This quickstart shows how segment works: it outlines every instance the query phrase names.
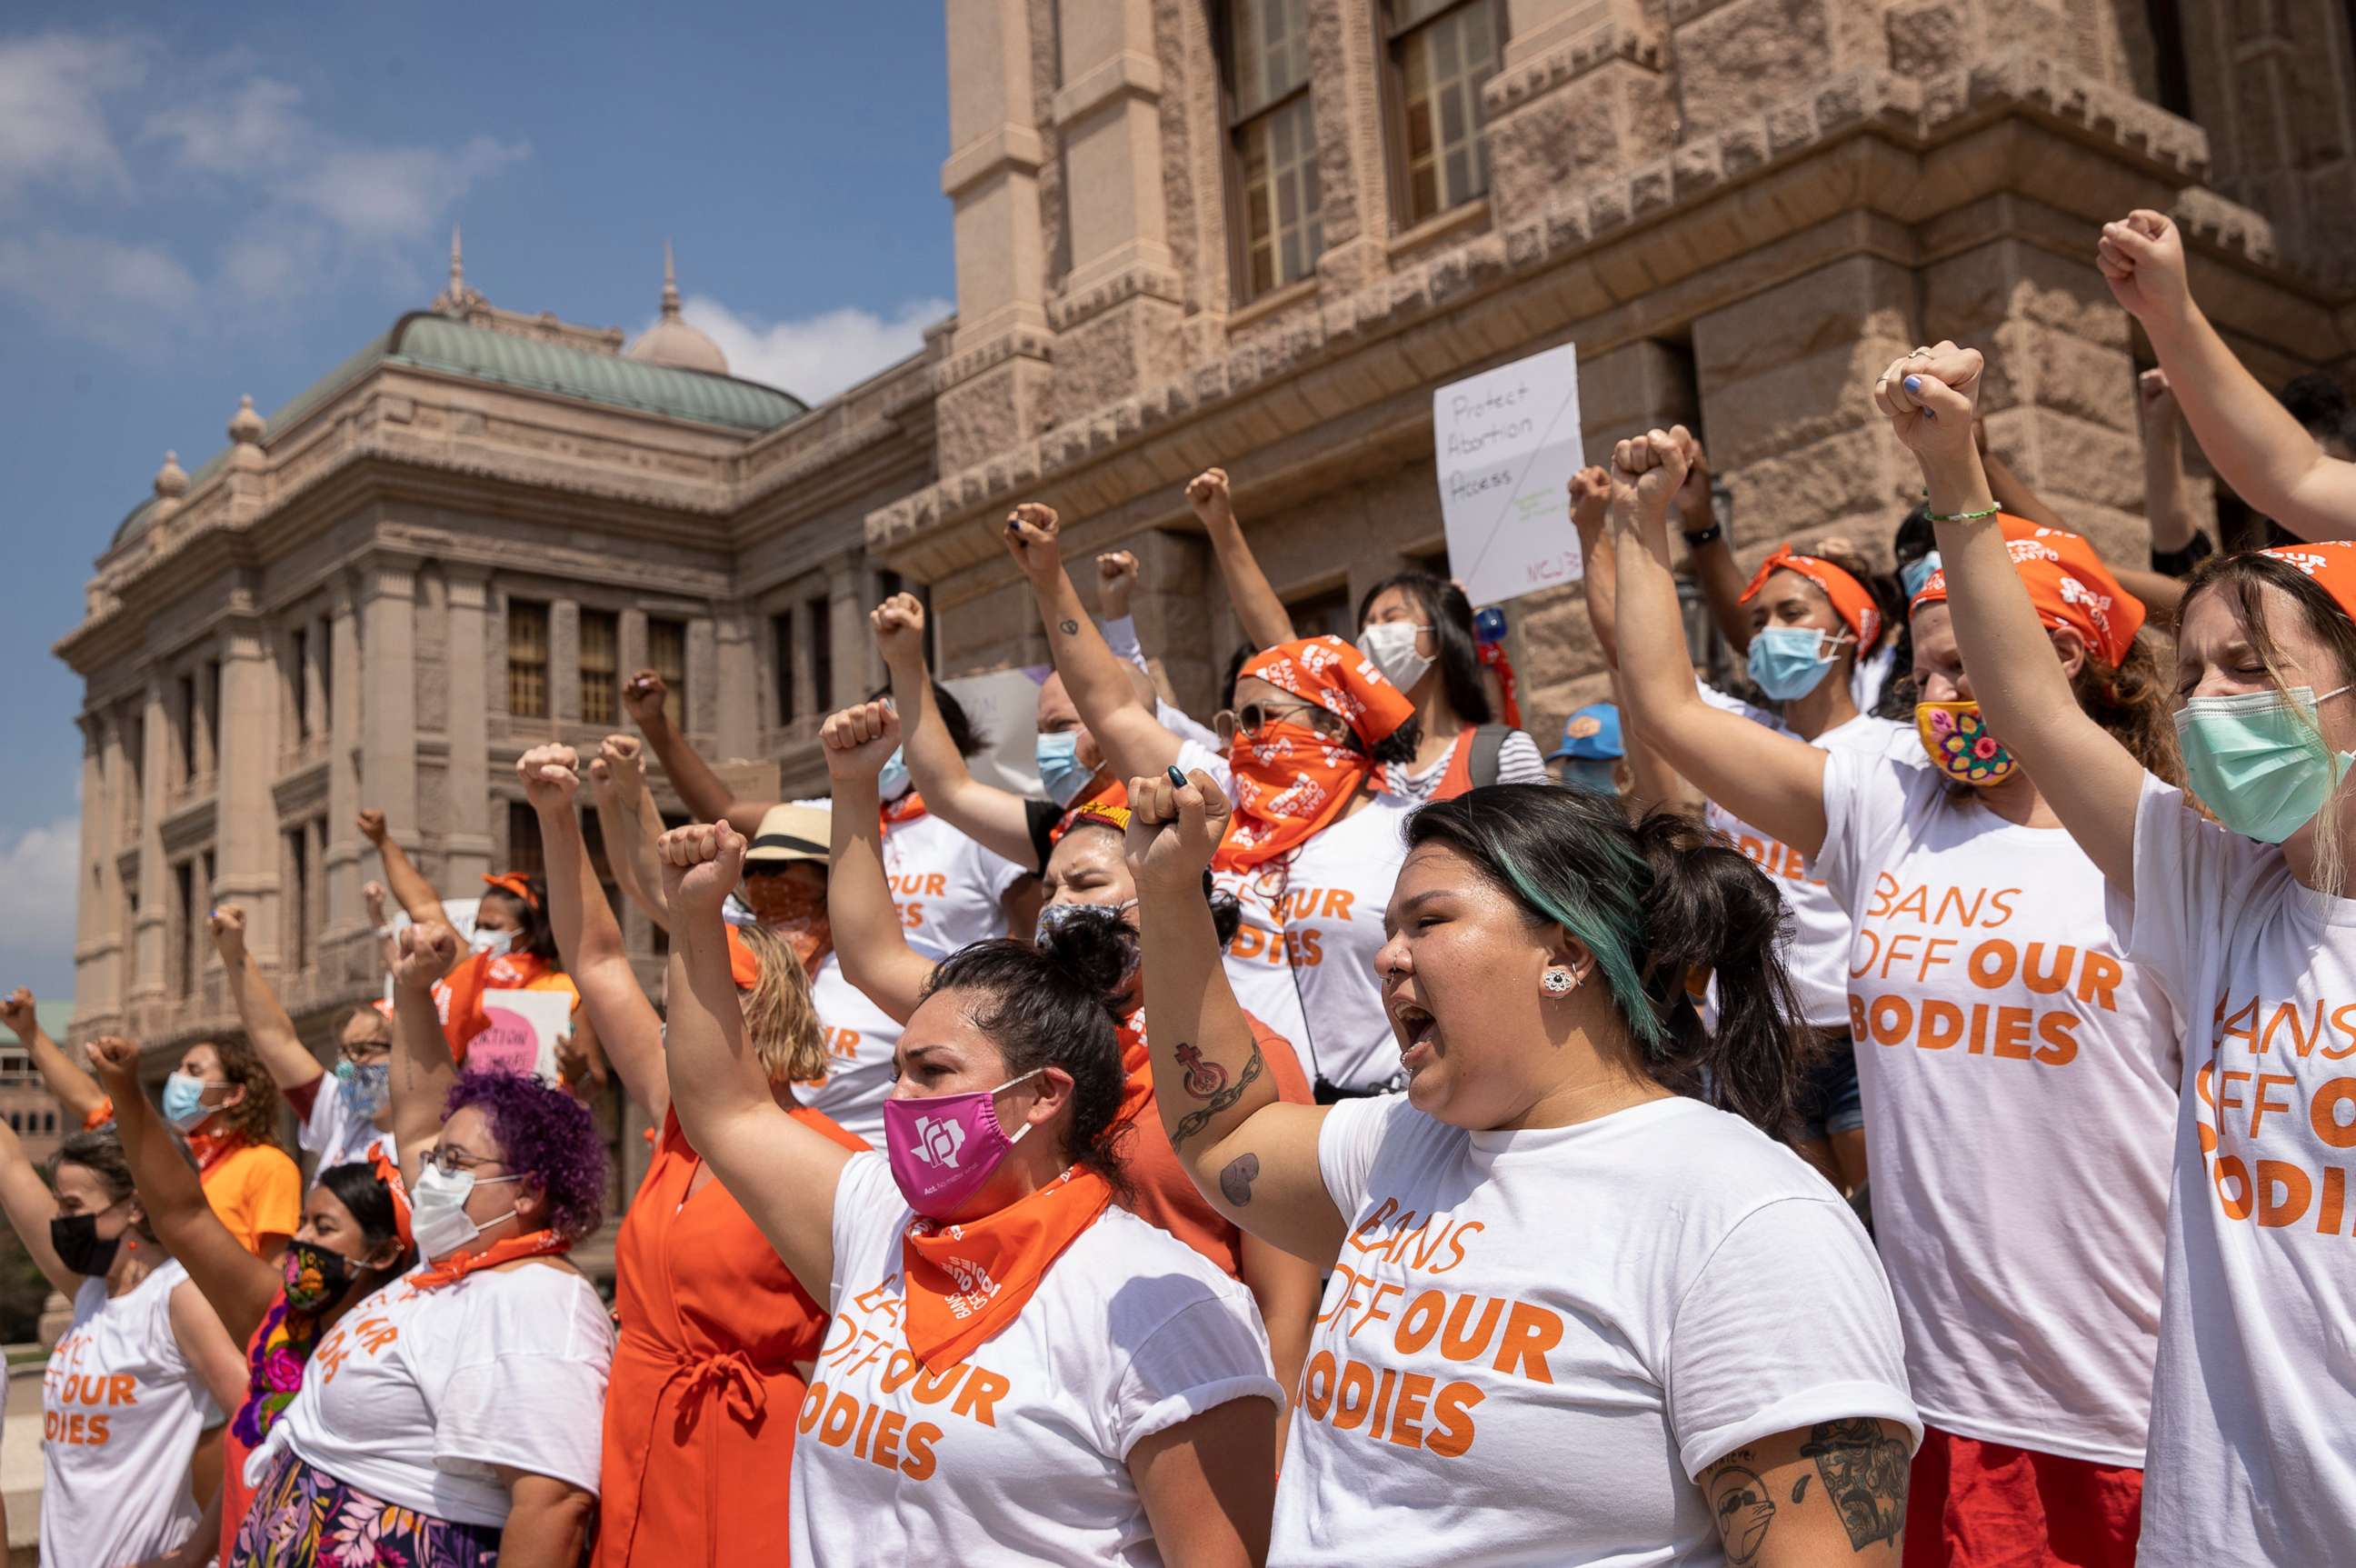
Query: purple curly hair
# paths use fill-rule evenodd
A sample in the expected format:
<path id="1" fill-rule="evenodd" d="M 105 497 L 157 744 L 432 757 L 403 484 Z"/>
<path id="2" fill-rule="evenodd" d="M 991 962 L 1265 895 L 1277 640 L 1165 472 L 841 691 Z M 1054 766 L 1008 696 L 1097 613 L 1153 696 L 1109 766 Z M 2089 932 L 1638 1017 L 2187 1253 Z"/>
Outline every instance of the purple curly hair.
<path id="1" fill-rule="evenodd" d="M 468 1105 L 481 1108 L 511 1170 L 534 1177 L 547 1198 L 550 1229 L 569 1239 L 578 1240 L 595 1230 L 604 1219 L 609 1158 L 588 1108 L 568 1094 L 532 1078 L 502 1071 L 464 1073 L 450 1091 L 444 1119 Z"/>

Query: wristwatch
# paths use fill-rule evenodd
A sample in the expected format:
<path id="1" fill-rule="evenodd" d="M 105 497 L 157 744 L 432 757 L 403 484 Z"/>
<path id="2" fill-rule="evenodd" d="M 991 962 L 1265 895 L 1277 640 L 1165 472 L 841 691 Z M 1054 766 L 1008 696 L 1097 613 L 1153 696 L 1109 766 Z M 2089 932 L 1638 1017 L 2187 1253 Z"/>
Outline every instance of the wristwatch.
<path id="1" fill-rule="evenodd" d="M 2188 543 L 2179 551 L 2168 552 L 2153 549 L 2150 556 L 2151 569 L 2165 575 L 2181 577 L 2187 575 L 2205 559 L 2215 553 L 2216 546 L 2206 534 L 2196 531 Z"/>

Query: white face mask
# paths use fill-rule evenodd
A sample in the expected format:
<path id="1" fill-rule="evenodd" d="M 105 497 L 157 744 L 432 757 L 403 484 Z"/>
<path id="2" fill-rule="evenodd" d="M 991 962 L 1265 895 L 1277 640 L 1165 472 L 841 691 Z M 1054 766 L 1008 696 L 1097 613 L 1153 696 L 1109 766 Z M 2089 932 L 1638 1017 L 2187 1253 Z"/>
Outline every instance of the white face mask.
<path id="1" fill-rule="evenodd" d="M 429 1163 L 423 1167 L 411 1194 L 411 1230 L 420 1256 L 431 1263 L 473 1245 L 484 1229 L 466 1214 L 465 1207 L 478 1181 L 471 1171 L 444 1173 L 439 1166 Z M 484 1178 L 479 1185 L 495 1185 L 521 1179 L 512 1175 Z M 513 1208 L 488 1223 L 495 1226 L 516 1215 Z"/>
<path id="2" fill-rule="evenodd" d="M 1432 667 L 1433 660 L 1417 651 L 1419 635 L 1431 630 L 1430 627 L 1400 622 L 1384 622 L 1367 625 L 1358 636 L 1357 646 L 1392 684 L 1404 692 L 1414 684 Z"/>
<path id="3" fill-rule="evenodd" d="M 471 940 L 471 951 L 495 957 L 507 955 L 512 949 L 517 933 L 510 929 L 487 931 L 477 930 Z"/>

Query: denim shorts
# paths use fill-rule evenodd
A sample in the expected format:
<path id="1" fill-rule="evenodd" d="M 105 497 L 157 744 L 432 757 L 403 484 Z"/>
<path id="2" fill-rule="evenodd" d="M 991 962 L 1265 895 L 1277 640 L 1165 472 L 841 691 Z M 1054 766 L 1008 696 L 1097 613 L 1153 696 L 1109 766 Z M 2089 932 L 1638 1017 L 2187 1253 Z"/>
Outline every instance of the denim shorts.
<path id="1" fill-rule="evenodd" d="M 1807 1137 L 1818 1139 L 1863 1128 L 1864 1121 L 1852 1038 L 1847 1031 L 1826 1031 L 1821 1036 L 1823 1052 L 1810 1070 L 1798 1098 L 1798 1110 Z"/>

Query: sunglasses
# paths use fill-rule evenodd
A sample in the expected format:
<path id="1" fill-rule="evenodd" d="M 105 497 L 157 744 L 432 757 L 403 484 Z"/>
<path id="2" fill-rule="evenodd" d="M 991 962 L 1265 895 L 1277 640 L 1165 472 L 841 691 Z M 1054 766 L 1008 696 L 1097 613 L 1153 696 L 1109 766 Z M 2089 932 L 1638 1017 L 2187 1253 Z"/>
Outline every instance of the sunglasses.
<path id="1" fill-rule="evenodd" d="M 1311 703 L 1283 703 L 1255 700 L 1237 709 L 1223 710 L 1214 716 L 1214 729 L 1223 741 L 1232 741 L 1237 735 L 1254 738 L 1270 725 L 1301 714 L 1315 715 L 1326 714 L 1327 710 Z"/>

